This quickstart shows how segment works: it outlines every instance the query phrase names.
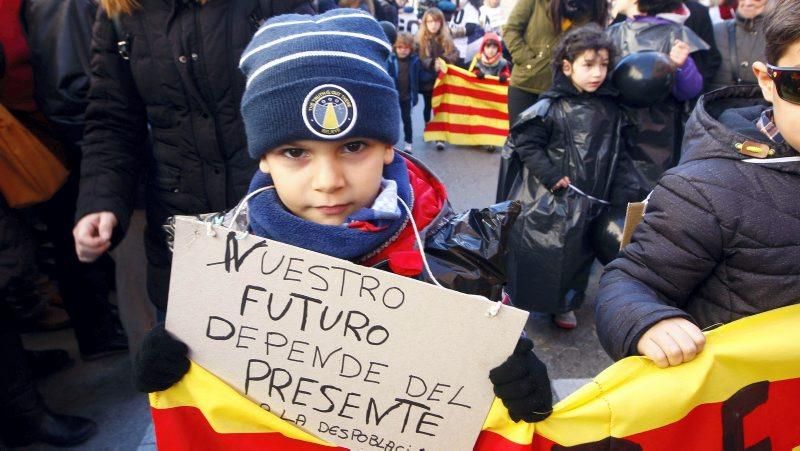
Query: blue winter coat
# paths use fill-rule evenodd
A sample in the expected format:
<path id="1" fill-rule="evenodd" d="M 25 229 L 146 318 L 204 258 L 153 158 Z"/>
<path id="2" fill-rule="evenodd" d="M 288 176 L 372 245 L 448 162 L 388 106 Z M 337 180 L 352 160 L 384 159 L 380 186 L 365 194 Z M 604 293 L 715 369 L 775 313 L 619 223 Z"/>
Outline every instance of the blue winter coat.
<path id="1" fill-rule="evenodd" d="M 409 70 L 409 90 L 412 106 L 416 105 L 418 101 L 419 87 L 421 68 L 420 62 L 418 56 L 412 53 L 409 57 L 410 61 Z M 387 60 L 387 70 L 393 79 L 399 92 L 398 77 L 398 59 L 396 55 L 392 53 Z"/>

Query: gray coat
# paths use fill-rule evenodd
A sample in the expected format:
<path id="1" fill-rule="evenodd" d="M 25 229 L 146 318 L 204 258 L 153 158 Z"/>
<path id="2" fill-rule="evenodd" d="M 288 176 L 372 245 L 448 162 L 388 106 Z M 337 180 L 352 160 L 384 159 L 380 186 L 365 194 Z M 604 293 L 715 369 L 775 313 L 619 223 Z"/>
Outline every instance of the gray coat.
<path id="1" fill-rule="evenodd" d="M 738 16 L 735 18 L 714 24 L 714 37 L 722 58 L 722 62 L 711 84 L 712 89 L 738 84 L 755 84 L 757 81 L 752 71 L 752 63 L 756 61 L 765 62 L 765 41 L 763 31 L 763 16 L 758 16 L 753 19 L 744 19 Z M 734 30 L 735 47 L 732 52 L 730 30 Z"/>
<path id="2" fill-rule="evenodd" d="M 761 100 L 758 87 L 737 86 L 715 91 L 701 98 L 687 125 L 680 165 L 666 172 L 652 193 L 643 222 L 637 227 L 631 244 L 623 249 L 619 258 L 609 264 L 602 278 L 596 304 L 597 333 L 604 348 L 615 360 L 636 353 L 636 345 L 644 332 L 658 321 L 672 317 L 686 317 L 702 328 L 800 302 L 800 202 L 796 199 L 800 188 L 800 161 L 774 160 L 783 157 L 799 157 L 799 153 L 786 145 L 773 143 L 755 127 L 756 120 L 768 105 Z M 751 158 L 740 153 L 735 146 L 746 141 L 767 145 L 775 152 L 759 164 L 742 161 Z"/>

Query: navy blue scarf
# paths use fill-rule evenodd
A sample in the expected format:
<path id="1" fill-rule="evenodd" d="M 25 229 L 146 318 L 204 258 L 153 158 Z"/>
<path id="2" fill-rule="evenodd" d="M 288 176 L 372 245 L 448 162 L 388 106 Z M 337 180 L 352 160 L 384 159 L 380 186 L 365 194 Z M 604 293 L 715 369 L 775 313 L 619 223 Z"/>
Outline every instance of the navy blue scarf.
<path id="1" fill-rule="evenodd" d="M 294 215 L 285 208 L 274 189 L 269 189 L 253 196 L 248 202 L 249 227 L 251 232 L 256 235 L 313 251 L 351 261 L 368 256 L 377 250 L 385 243 L 398 234 L 407 221 L 407 211 L 400 205 L 401 217 L 390 221 L 382 221 L 381 225 L 386 227 L 376 231 L 365 231 L 341 225 L 335 226 L 318 224 L 303 219 Z M 397 183 L 398 196 L 411 208 L 413 198 L 405 159 L 397 152 L 393 161 L 384 167 L 383 178 L 393 180 Z M 273 185 L 271 176 L 258 170 L 251 182 L 248 192 Z"/>

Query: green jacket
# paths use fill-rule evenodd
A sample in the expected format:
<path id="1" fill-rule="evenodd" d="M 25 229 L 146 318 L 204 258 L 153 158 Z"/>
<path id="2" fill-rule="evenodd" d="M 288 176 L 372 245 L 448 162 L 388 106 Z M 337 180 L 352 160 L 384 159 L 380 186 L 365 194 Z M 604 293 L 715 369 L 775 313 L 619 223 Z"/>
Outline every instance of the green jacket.
<path id="1" fill-rule="evenodd" d="M 552 84 L 551 58 L 552 48 L 560 37 L 554 33 L 552 24 L 549 14 L 550 0 L 519 0 L 511 12 L 503 29 L 503 40 L 512 56 L 514 65 L 510 81 L 510 85 L 519 89 L 541 95 Z"/>

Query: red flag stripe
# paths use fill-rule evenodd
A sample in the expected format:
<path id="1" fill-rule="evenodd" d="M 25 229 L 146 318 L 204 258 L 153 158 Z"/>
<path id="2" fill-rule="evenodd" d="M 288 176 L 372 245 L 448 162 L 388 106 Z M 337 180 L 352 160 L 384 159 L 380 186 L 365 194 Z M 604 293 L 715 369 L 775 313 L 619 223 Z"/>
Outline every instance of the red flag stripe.
<path id="1" fill-rule="evenodd" d="M 493 127 L 478 125 L 455 124 L 431 121 L 425 128 L 425 132 L 433 132 L 442 131 L 451 133 L 472 134 L 485 134 L 505 136 L 508 134 L 508 130 L 500 129 Z"/>
<path id="2" fill-rule="evenodd" d="M 249 451 L 273 450 L 290 451 L 346 451 L 341 447 L 330 447 L 293 439 L 276 432 L 264 433 L 219 433 L 214 430 L 199 409 L 187 406 L 164 409 L 151 408 L 151 411 L 156 428 L 156 436 L 159 449 L 163 451 L 207 451 L 226 450 Z"/>
<path id="3" fill-rule="evenodd" d="M 468 75 L 456 70 L 448 70 L 446 75 L 453 75 L 473 83 L 483 84 L 493 86 L 506 86 L 506 84 L 502 84 L 496 79 L 480 79 L 474 76 Z"/>
<path id="4" fill-rule="evenodd" d="M 495 94 L 484 91 L 445 84 L 440 84 L 434 88 L 433 96 L 443 95 L 444 93 L 457 94 L 482 100 L 503 103 L 507 103 L 507 95 L 503 94 Z"/>
<path id="5" fill-rule="evenodd" d="M 508 114 L 503 112 L 492 109 L 472 107 L 447 103 L 442 103 L 435 110 L 436 113 L 440 112 L 486 117 L 486 118 L 502 120 L 508 120 Z"/>

